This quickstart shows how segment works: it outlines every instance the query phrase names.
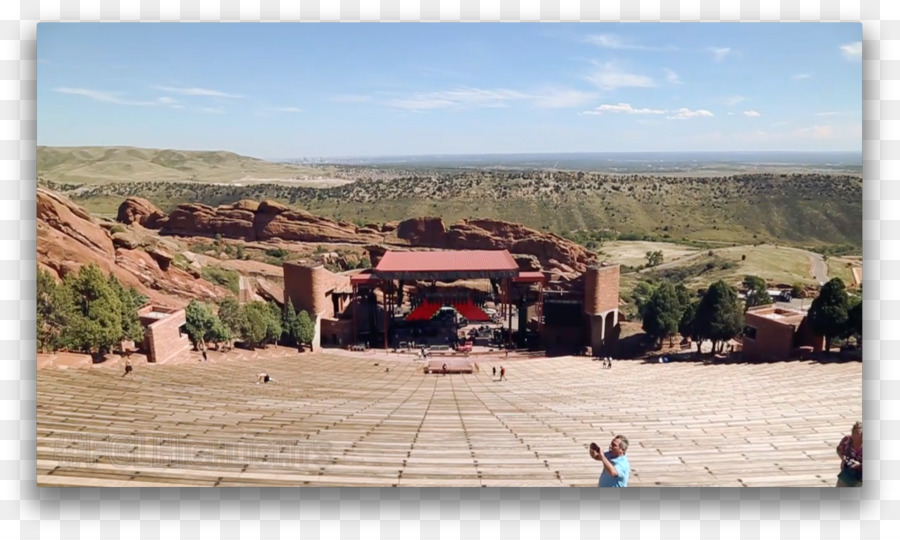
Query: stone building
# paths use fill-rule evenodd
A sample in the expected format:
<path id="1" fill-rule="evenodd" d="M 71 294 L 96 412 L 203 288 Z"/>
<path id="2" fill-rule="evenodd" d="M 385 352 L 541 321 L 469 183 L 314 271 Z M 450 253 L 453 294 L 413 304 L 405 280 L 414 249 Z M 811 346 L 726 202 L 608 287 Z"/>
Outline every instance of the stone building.
<path id="1" fill-rule="evenodd" d="M 144 339 L 140 349 L 146 353 L 148 362 L 157 363 L 163 363 L 188 352 L 191 346 L 185 327 L 186 318 L 184 309 L 177 309 L 151 305 L 147 305 L 138 310 L 139 319 L 145 330 Z"/>
<path id="2" fill-rule="evenodd" d="M 825 338 L 815 334 L 809 327 L 805 312 L 771 305 L 750 308 L 745 315 L 745 327 L 742 342 L 743 358 L 753 361 L 775 361 L 786 360 L 798 357 L 798 347 L 811 347 L 813 351 L 824 351 Z"/>

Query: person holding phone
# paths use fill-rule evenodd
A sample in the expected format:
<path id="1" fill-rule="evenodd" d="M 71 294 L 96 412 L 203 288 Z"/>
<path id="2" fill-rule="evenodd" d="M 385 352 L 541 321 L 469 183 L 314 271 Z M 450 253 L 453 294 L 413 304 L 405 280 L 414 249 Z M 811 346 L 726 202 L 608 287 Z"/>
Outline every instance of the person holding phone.
<path id="1" fill-rule="evenodd" d="M 591 443 L 590 448 L 590 454 L 592 458 L 603 463 L 604 468 L 599 479 L 598 487 L 627 487 L 628 480 L 630 475 L 630 464 L 626 455 L 625 456 L 629 444 L 626 436 L 622 435 L 617 435 L 612 440 L 609 447 L 609 451 L 604 453 L 596 443 Z"/>
<path id="2" fill-rule="evenodd" d="M 841 459 L 841 467 L 836 485 L 836 487 L 857 487 L 862 485 L 862 457 L 863 437 L 862 422 L 858 421 L 853 426 L 850 435 L 843 437 L 837 447 L 837 453 Z"/>

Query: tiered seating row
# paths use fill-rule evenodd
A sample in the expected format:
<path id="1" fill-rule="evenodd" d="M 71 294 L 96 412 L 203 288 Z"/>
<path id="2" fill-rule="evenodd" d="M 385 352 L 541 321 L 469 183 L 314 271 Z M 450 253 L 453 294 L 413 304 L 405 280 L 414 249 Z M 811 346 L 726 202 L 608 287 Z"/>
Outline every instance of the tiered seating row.
<path id="1" fill-rule="evenodd" d="M 781 364 L 707 366 L 684 363 L 654 364 L 618 361 L 610 371 L 586 358 L 502 359 L 509 380 L 497 381 L 488 363 L 475 373 L 440 376 L 424 375 L 421 362 L 387 356 L 324 352 L 299 354 L 293 349 L 272 347 L 254 352 L 234 351 L 223 357 L 212 351 L 210 364 L 136 365 L 135 379 L 122 378 L 119 368 L 40 369 L 37 378 L 37 477 L 39 485 L 182 486 L 595 486 L 601 469 L 586 453 L 590 441 L 606 446 L 613 434 L 624 433 L 631 439 L 632 485 L 731 486 L 833 486 L 836 470 L 834 446 L 861 414 L 861 367 L 859 363 L 827 364 L 793 362 Z M 256 385 L 255 372 L 266 370 L 276 382 Z M 694 386 L 703 379 L 703 399 L 683 390 Z"/>

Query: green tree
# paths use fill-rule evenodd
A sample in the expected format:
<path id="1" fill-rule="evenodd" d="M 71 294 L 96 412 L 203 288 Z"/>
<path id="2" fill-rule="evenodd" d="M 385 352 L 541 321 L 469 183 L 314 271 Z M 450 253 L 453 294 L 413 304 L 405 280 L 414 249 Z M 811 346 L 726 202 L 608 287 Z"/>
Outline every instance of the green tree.
<path id="1" fill-rule="evenodd" d="M 679 324 L 684 308 L 673 285 L 668 282 L 663 282 L 653 293 L 643 312 L 642 321 L 645 332 L 655 340 L 657 349 L 662 346 L 662 342 L 666 337 L 671 338 L 678 330 Z"/>
<path id="2" fill-rule="evenodd" d="M 241 336 L 246 323 L 243 310 L 237 300 L 232 297 L 226 297 L 218 303 L 218 317 L 226 328 L 231 332 L 232 336 Z"/>
<path id="3" fill-rule="evenodd" d="M 717 349 L 717 346 L 738 335 L 743 327 L 743 311 L 740 306 L 738 297 L 734 289 L 720 279 L 710 286 L 699 303 L 692 324 L 692 330 L 703 339 L 708 339 L 712 341 L 714 353 Z"/>
<path id="4" fill-rule="evenodd" d="M 223 324 L 213 312 L 209 305 L 192 299 L 185 309 L 186 321 L 186 331 L 191 342 L 197 349 L 208 340 L 214 341 L 212 334 L 214 334 L 215 326 Z"/>
<path id="5" fill-rule="evenodd" d="M 632 292 L 632 297 L 638 313 L 642 318 L 645 310 L 653 294 L 659 285 L 659 283 L 652 281 L 642 281 L 636 284 Z"/>
<path id="6" fill-rule="evenodd" d="M 647 267 L 654 267 L 662 264 L 663 260 L 663 255 L 662 251 L 648 251 L 645 256 L 647 260 Z"/>
<path id="7" fill-rule="evenodd" d="M 273 301 L 269 301 L 267 304 L 269 311 L 269 316 L 267 319 L 267 324 L 266 339 L 267 343 L 277 343 L 281 337 L 283 332 L 282 321 L 282 309 Z"/>
<path id="8" fill-rule="evenodd" d="M 702 337 L 697 331 L 694 323 L 696 316 L 697 308 L 699 304 L 698 302 L 692 302 L 684 307 L 678 327 L 679 334 L 686 338 L 688 338 L 697 343 L 698 353 L 701 351 Z"/>
<path id="9" fill-rule="evenodd" d="M 88 353 L 98 353 L 102 355 L 112 350 L 115 345 L 124 339 L 121 300 L 115 290 L 109 286 L 109 282 L 97 265 L 91 264 L 80 268 L 78 272 L 69 274 L 65 278 L 54 303 L 64 317 L 60 338 L 60 345 L 67 348 Z"/>
<path id="10" fill-rule="evenodd" d="M 752 307 L 764 305 L 769 305 L 773 303 L 771 296 L 769 295 L 766 282 L 761 277 L 750 275 L 746 275 L 742 283 L 747 290 L 745 300 L 745 311 Z"/>
<path id="11" fill-rule="evenodd" d="M 291 301 L 286 301 L 284 308 L 282 311 L 282 343 L 288 346 L 297 346 L 297 341 L 298 330 L 297 315 L 295 309 Z"/>
<path id="12" fill-rule="evenodd" d="M 862 298 L 856 298 L 850 301 L 851 306 L 848 311 L 848 334 L 856 337 L 857 341 L 861 343 L 863 327 L 863 319 Z"/>
<path id="13" fill-rule="evenodd" d="M 122 323 L 122 330 L 123 338 L 139 343 L 143 341 L 144 337 L 144 328 L 140 321 L 138 310 L 146 303 L 147 298 L 142 295 L 133 287 L 125 288 L 111 273 L 108 278 L 108 283 L 110 287 L 120 299 L 120 315 Z"/>
<path id="14" fill-rule="evenodd" d="M 57 303 L 59 285 L 50 273 L 39 267 L 37 271 L 36 296 L 36 305 L 37 327 L 36 331 L 37 345 L 40 351 L 54 350 L 58 347 L 60 336 L 64 323 L 64 318 Z"/>
<path id="15" fill-rule="evenodd" d="M 848 326 L 848 299 L 844 283 L 840 278 L 833 278 L 824 285 L 820 291 L 819 295 L 812 303 L 808 313 L 808 319 L 811 329 L 816 333 L 826 337 L 826 351 L 830 350 L 831 341 L 835 338 L 846 334 Z"/>
<path id="16" fill-rule="evenodd" d="M 242 309 L 244 316 L 244 325 L 241 332 L 242 339 L 252 347 L 264 346 L 267 338 L 270 327 L 270 322 L 271 314 L 269 306 L 264 302 L 255 301 L 244 305 Z"/>
<path id="17" fill-rule="evenodd" d="M 307 344 L 312 345 L 312 342 L 315 336 L 315 324 L 309 314 L 305 310 L 301 310 L 298 315 L 297 319 L 298 323 L 298 337 L 299 343 L 306 345 Z"/>

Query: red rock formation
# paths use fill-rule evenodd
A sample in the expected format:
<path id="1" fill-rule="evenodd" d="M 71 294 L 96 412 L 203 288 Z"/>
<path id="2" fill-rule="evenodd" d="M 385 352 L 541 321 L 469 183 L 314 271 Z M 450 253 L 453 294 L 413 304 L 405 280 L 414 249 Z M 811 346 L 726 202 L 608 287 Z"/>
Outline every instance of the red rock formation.
<path id="1" fill-rule="evenodd" d="M 166 218 L 166 214 L 149 200 L 138 197 L 128 197 L 119 207 L 117 217 L 117 221 L 129 225 L 133 223 L 137 223 L 146 228 L 153 229 L 159 229 L 164 223 Z"/>
<path id="2" fill-rule="evenodd" d="M 162 228 L 161 233 L 166 234 L 188 236 L 202 236 L 213 237 L 217 234 L 229 238 L 243 239 L 249 241 L 257 241 L 254 223 L 256 210 L 260 204 L 253 201 L 239 201 L 231 205 L 225 205 L 215 208 L 203 204 L 195 203 L 181 204 L 171 213 Z"/>
<path id="3" fill-rule="evenodd" d="M 192 298 L 207 300 L 222 298 L 227 293 L 223 289 L 171 266 L 165 271 L 160 268 L 160 263 L 149 254 L 141 250 L 115 249 L 109 233 L 101 227 L 91 215 L 64 197 L 44 189 L 37 189 L 37 254 L 38 266 L 59 277 L 78 270 L 81 266 L 94 263 L 105 273 L 111 273 L 126 286 L 135 288 L 152 302 L 173 307 L 182 307 Z M 156 259 L 164 260 L 171 256 L 160 250 L 155 250 Z"/>
<path id="4" fill-rule="evenodd" d="M 42 223 L 47 227 L 72 239 L 103 257 L 112 258 L 114 251 L 112 241 L 108 233 L 99 226 L 94 218 L 83 209 L 75 205 L 70 201 L 51 191 L 38 188 L 36 210 L 38 223 Z"/>
<path id="5" fill-rule="evenodd" d="M 399 238 L 406 240 L 412 245 L 419 247 L 446 248 L 446 228 L 441 218 L 431 217 L 420 217 L 402 221 L 397 226 L 396 233 Z"/>
<path id="6" fill-rule="evenodd" d="M 381 242 L 384 238 L 374 230 L 359 229 L 351 223 L 339 222 L 317 216 L 301 210 L 293 210 L 282 204 L 271 201 L 263 201 L 256 212 L 254 224 L 257 239 L 261 241 L 271 240 L 276 238 L 287 241 L 364 243 Z"/>

